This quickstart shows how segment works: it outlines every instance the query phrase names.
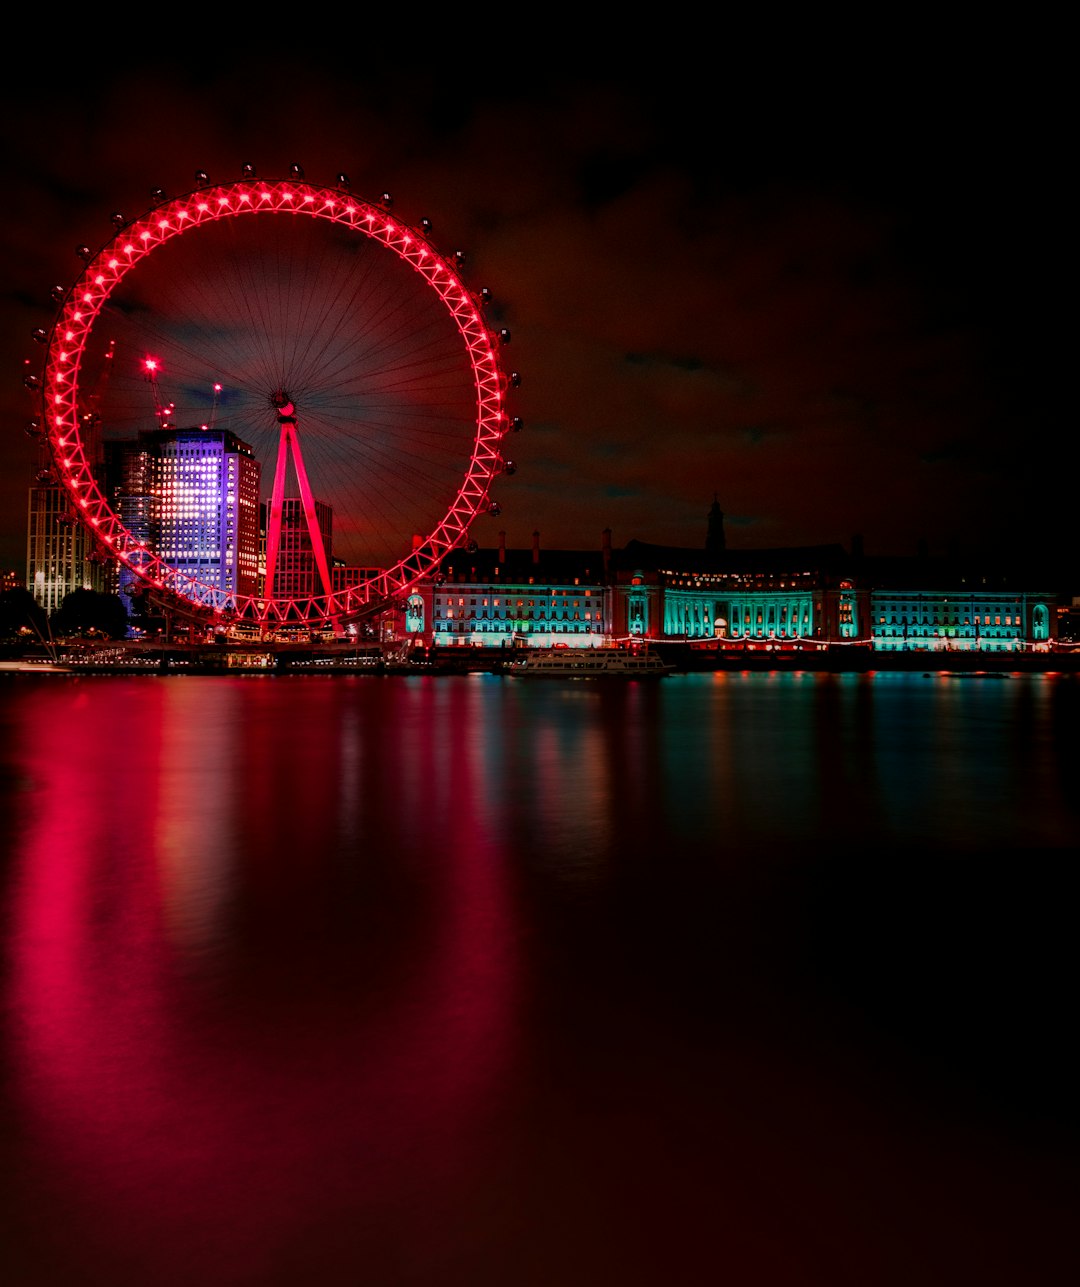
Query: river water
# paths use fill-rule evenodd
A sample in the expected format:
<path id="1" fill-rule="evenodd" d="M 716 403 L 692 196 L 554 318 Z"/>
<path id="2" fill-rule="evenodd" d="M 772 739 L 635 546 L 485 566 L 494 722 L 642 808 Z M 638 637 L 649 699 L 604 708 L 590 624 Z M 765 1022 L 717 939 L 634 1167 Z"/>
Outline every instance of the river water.
<path id="1" fill-rule="evenodd" d="M 699 1284 L 1011 1284 L 1064 1281 L 1075 1264 L 1075 927 L 1080 820 L 1080 681 L 1057 676 L 876 675 L 687 674 L 649 683 L 531 681 L 512 677 L 0 677 L 0 907 L 3 956 L 0 1079 L 0 1246 L 5 1284 L 139 1287 L 433 1284 L 442 1287 L 689 1287 Z"/>

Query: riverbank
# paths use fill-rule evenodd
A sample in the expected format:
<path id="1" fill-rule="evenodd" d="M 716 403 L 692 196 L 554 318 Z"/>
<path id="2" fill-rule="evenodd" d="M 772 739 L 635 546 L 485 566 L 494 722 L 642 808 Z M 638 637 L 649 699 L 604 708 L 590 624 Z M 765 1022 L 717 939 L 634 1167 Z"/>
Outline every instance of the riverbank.
<path id="1" fill-rule="evenodd" d="M 875 671 L 972 673 L 1031 673 L 1080 671 L 1080 650 L 1063 648 L 1052 651 L 1002 652 L 917 649 L 902 651 L 877 651 L 859 645 L 833 645 L 811 650 L 786 649 L 781 646 L 767 646 L 734 648 L 702 647 L 682 641 L 659 641 L 651 645 L 658 654 L 678 671 L 805 671 L 831 673 L 847 672 L 864 673 Z"/>
<path id="2" fill-rule="evenodd" d="M 456 647 L 418 649 L 404 656 L 380 649 L 346 650 L 291 645 L 281 648 L 187 646 L 160 648 L 130 647 L 58 652 L 55 657 L 40 655 L 0 658 L 0 674 L 235 674 L 300 675 L 323 674 L 500 674 L 509 672 L 522 651 Z M 769 648 L 740 650 L 696 649 L 682 642 L 650 641 L 650 649 L 676 673 L 725 672 L 804 672 L 827 673 L 919 672 L 964 675 L 1080 673 L 1080 651 L 981 653 L 919 650 L 883 653 L 847 647 L 800 652 Z"/>

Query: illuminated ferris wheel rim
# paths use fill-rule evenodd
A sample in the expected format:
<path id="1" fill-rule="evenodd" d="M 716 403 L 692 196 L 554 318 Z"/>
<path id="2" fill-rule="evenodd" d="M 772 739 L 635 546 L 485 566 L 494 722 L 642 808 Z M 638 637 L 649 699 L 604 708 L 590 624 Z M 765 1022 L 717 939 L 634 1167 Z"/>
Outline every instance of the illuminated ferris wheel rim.
<path id="1" fill-rule="evenodd" d="M 109 554 L 132 571 L 146 587 L 178 597 L 193 609 L 278 626 L 313 624 L 354 619 L 378 605 L 404 596 L 416 583 L 435 572 L 445 555 L 467 541 L 470 524 L 487 504 L 491 481 L 506 465 L 498 447 L 511 424 L 505 408 L 506 379 L 497 360 L 497 345 L 509 337 L 505 330 L 496 337 L 484 320 L 481 301 L 464 285 L 454 265 L 413 228 L 388 214 L 387 207 L 358 199 L 345 188 L 312 184 L 295 174 L 292 178 L 260 180 L 252 177 L 201 186 L 179 197 L 163 198 L 141 217 L 124 225 L 96 254 L 80 249 L 87 266 L 64 297 L 46 342 L 42 395 L 46 434 L 54 464 L 78 515 Z M 81 433 L 79 382 L 81 364 L 95 324 L 113 292 L 135 266 L 161 246 L 202 226 L 257 214 L 315 218 L 343 227 L 384 246 L 423 278 L 439 298 L 462 340 L 475 391 L 476 420 L 471 455 L 458 490 L 442 519 L 403 559 L 333 593 L 281 599 L 229 592 L 177 570 L 129 531 L 102 493 Z"/>

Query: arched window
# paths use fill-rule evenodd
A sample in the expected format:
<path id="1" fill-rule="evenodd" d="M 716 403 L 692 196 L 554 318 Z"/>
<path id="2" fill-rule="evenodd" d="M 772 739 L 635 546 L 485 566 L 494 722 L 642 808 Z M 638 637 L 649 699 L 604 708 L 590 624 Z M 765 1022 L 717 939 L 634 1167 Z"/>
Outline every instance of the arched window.
<path id="1" fill-rule="evenodd" d="M 407 633 L 421 633 L 424 629 L 424 609 L 422 596 L 417 595 L 411 595 L 408 600 L 406 610 L 406 623 L 405 627 Z"/>

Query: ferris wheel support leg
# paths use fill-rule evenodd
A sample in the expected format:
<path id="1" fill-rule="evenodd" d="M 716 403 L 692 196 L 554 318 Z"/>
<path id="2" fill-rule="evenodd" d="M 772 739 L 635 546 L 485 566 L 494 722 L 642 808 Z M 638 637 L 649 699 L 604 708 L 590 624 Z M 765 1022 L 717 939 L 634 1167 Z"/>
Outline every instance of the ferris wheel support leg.
<path id="1" fill-rule="evenodd" d="M 288 426 L 283 424 L 279 444 L 271 502 L 267 534 L 266 555 L 266 570 L 263 591 L 263 596 L 268 602 L 273 599 L 275 574 L 280 543 L 283 500 L 289 440 L 287 431 Z M 264 619 L 263 630 L 265 634 L 266 624 Z"/>
<path id="2" fill-rule="evenodd" d="M 332 583 L 326 551 L 317 519 L 314 499 L 301 453 L 297 427 L 295 423 L 286 427 L 291 437 L 294 463 L 306 520 L 316 562 L 324 592 L 329 597 L 332 593 Z"/>
<path id="3" fill-rule="evenodd" d="M 279 414 L 281 431 L 270 510 L 267 537 L 264 597 L 272 601 L 281 537 L 282 514 L 288 455 L 291 449 L 293 463 L 310 540 L 323 591 L 328 598 L 332 593 L 332 582 L 326 550 L 318 523 L 314 498 L 303 460 L 295 416 L 291 404 Z M 336 633 L 340 633 L 340 620 L 335 612 L 328 617 Z"/>

